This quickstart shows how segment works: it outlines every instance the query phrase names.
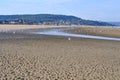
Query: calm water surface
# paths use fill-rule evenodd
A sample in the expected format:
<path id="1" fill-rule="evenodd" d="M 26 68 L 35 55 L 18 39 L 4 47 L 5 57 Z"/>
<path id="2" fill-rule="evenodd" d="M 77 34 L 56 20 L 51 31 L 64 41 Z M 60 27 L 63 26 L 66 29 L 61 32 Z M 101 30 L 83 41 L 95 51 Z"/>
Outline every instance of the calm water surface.
<path id="1" fill-rule="evenodd" d="M 47 30 L 40 32 L 31 32 L 34 34 L 40 34 L 45 35 L 49 35 L 53 36 L 51 35 L 56 36 L 70 37 L 83 38 L 96 39 L 107 40 L 120 41 L 120 38 L 114 38 L 108 37 L 98 36 L 88 35 L 78 34 L 74 34 L 65 32 L 64 33 L 62 29 L 54 29 L 52 30 Z"/>

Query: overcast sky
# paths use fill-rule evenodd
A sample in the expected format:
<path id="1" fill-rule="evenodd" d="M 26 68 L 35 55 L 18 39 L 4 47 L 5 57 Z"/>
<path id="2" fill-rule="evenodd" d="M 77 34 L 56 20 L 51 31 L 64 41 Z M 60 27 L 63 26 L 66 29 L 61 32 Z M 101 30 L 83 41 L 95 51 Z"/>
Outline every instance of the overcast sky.
<path id="1" fill-rule="evenodd" d="M 8 14 L 6 15 L 17 14 L 59 14 L 72 15 L 83 18 L 84 19 L 96 20 L 103 21 L 120 21 L 120 0 L 0 0 L 0 15 L 4 15 Z"/>

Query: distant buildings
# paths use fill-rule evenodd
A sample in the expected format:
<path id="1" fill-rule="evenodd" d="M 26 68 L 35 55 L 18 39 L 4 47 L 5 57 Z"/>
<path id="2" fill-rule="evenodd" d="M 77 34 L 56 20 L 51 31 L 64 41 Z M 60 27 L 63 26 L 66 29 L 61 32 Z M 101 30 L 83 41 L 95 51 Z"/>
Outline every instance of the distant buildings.
<path id="1" fill-rule="evenodd" d="M 0 24 L 34 24 L 31 22 L 27 21 L 23 19 L 17 19 L 13 20 L 2 20 L 1 19 Z"/>
<path id="2" fill-rule="evenodd" d="M 53 22 L 55 21 L 48 22 L 50 21 L 46 21 L 34 22 L 22 19 L 17 19 L 13 20 L 2 20 L 1 19 L 0 24 L 31 24 L 44 25 L 58 25 L 56 26 L 63 25 L 71 25 L 71 22 L 67 21 L 59 20 L 61 21 L 57 21 Z"/>

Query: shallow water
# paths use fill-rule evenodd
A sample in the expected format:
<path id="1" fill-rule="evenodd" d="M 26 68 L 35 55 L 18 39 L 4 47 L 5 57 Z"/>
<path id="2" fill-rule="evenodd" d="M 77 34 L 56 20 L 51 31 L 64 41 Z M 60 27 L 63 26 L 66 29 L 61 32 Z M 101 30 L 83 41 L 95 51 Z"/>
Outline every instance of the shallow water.
<path id="1" fill-rule="evenodd" d="M 87 35 L 79 34 L 75 34 L 63 32 L 62 31 L 61 29 L 54 29 L 52 30 L 48 30 L 40 32 L 31 32 L 34 34 L 39 34 L 46 35 L 57 36 L 70 37 L 82 38 L 95 39 L 108 40 L 116 41 L 120 41 L 120 38 L 115 38 L 107 37 L 99 36 Z"/>

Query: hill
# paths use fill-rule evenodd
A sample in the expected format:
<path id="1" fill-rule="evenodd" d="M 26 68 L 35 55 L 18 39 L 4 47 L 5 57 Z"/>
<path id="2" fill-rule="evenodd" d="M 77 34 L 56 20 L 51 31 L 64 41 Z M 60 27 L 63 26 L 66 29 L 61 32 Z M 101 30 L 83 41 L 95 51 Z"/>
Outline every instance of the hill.
<path id="1" fill-rule="evenodd" d="M 102 22 L 90 20 L 86 20 L 73 16 L 60 15 L 46 14 L 38 14 L 34 15 L 0 15 L 0 24 L 46 24 L 61 25 L 86 25 L 101 26 L 113 26 L 115 25 L 106 22 Z"/>
<path id="2" fill-rule="evenodd" d="M 120 26 L 120 22 L 108 22 L 111 24 L 118 26 Z"/>

